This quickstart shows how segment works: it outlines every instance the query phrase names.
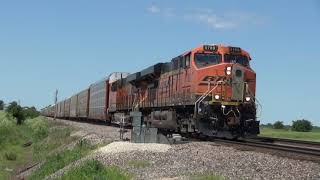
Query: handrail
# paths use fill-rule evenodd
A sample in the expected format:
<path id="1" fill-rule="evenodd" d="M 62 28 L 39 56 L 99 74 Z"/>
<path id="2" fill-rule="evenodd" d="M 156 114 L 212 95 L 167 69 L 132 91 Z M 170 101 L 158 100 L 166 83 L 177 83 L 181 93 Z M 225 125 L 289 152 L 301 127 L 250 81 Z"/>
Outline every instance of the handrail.
<path id="1" fill-rule="evenodd" d="M 256 116 L 260 118 L 262 115 L 262 106 L 260 102 L 256 97 L 255 95 L 254 97 L 252 93 L 249 88 L 248 90 L 250 97 L 254 99 L 256 104 L 257 110 L 256 108 L 257 114 L 258 114 L 259 111 L 259 115 L 257 115 Z M 260 108 L 261 109 L 258 108 L 259 106 Z"/>
<path id="2" fill-rule="evenodd" d="M 194 117 L 197 113 L 198 108 L 198 104 L 199 104 L 214 90 L 218 87 L 219 83 L 223 83 L 225 81 L 219 81 L 215 82 L 216 84 L 211 90 L 209 89 L 211 82 L 208 82 L 208 90 L 200 97 L 198 99 L 195 103 L 194 112 Z"/>
<path id="3" fill-rule="evenodd" d="M 137 110 L 140 105 L 147 99 L 148 95 L 149 94 L 145 94 L 142 100 L 141 100 L 134 106 L 134 110 Z"/>

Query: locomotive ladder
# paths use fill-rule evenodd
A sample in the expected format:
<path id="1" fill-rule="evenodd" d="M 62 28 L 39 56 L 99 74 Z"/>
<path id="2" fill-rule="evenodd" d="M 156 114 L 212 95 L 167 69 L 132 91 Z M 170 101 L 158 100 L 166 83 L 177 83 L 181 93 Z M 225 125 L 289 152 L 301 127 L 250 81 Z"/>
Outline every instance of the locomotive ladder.
<path id="1" fill-rule="evenodd" d="M 195 103 L 194 112 L 194 116 L 195 118 L 198 112 L 198 108 L 200 107 L 198 107 L 201 102 L 203 102 L 204 99 L 210 94 L 222 83 L 224 83 L 224 81 L 219 80 L 221 81 L 216 81 L 214 82 L 215 86 L 214 87 L 210 89 L 211 82 L 209 80 L 208 83 L 208 90 L 200 97 L 198 99 Z"/>

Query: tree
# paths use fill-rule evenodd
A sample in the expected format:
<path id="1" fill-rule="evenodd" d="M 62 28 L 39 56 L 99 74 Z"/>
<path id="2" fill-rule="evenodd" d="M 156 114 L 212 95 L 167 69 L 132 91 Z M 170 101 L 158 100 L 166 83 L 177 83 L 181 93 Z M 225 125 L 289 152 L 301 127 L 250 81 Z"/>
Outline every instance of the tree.
<path id="1" fill-rule="evenodd" d="M 272 127 L 274 126 L 270 123 L 267 123 L 266 126 L 268 127 Z"/>
<path id="2" fill-rule="evenodd" d="M 7 113 L 11 114 L 12 116 L 16 118 L 18 126 L 19 125 L 21 125 L 25 119 L 25 115 L 23 109 L 19 104 L 18 106 L 18 103 L 14 101 L 13 103 L 12 101 L 6 109 Z"/>
<path id="3" fill-rule="evenodd" d="M 282 121 L 277 121 L 273 124 L 273 128 L 276 129 L 284 129 L 284 125 Z"/>
<path id="4" fill-rule="evenodd" d="M 38 117 L 40 114 L 35 107 L 31 106 L 33 107 L 24 107 L 24 114 L 26 118 L 30 118 L 32 119 Z"/>
<path id="5" fill-rule="evenodd" d="M 0 100 L 0 110 L 4 110 L 4 101 Z"/>
<path id="6" fill-rule="evenodd" d="M 299 120 L 293 121 L 292 128 L 293 131 L 304 132 L 310 132 L 313 128 L 312 123 L 310 121 L 303 119 L 301 120 Z"/>

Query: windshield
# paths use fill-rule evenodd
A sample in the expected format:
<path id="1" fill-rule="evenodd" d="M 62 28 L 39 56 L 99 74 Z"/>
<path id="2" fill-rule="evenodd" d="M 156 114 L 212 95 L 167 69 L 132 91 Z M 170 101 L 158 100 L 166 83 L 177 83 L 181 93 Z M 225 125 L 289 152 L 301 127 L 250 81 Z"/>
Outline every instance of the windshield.
<path id="1" fill-rule="evenodd" d="M 196 54 L 195 55 L 195 63 L 198 68 L 204 67 L 206 66 L 213 65 L 221 63 L 221 55 L 217 54 L 210 54 L 198 53 Z"/>
<path id="2" fill-rule="evenodd" d="M 224 62 L 229 63 L 237 63 L 247 67 L 249 66 L 249 61 L 248 57 L 241 55 L 234 55 L 226 54 L 224 57 Z"/>

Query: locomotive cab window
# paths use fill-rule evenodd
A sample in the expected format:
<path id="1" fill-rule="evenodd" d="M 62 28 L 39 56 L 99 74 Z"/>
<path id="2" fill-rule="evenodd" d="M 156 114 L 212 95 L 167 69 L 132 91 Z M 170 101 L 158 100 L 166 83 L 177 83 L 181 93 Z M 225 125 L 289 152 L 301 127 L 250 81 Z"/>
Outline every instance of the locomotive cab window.
<path id="1" fill-rule="evenodd" d="M 241 66 L 249 67 L 249 58 L 247 56 L 239 55 L 226 54 L 225 56 L 224 54 L 224 62 L 227 63 L 237 63 L 243 65 Z"/>
<path id="2" fill-rule="evenodd" d="M 199 53 L 195 54 L 195 63 L 198 68 L 204 67 L 217 64 L 221 63 L 221 60 L 222 58 L 220 54 L 210 54 L 202 53 Z"/>

